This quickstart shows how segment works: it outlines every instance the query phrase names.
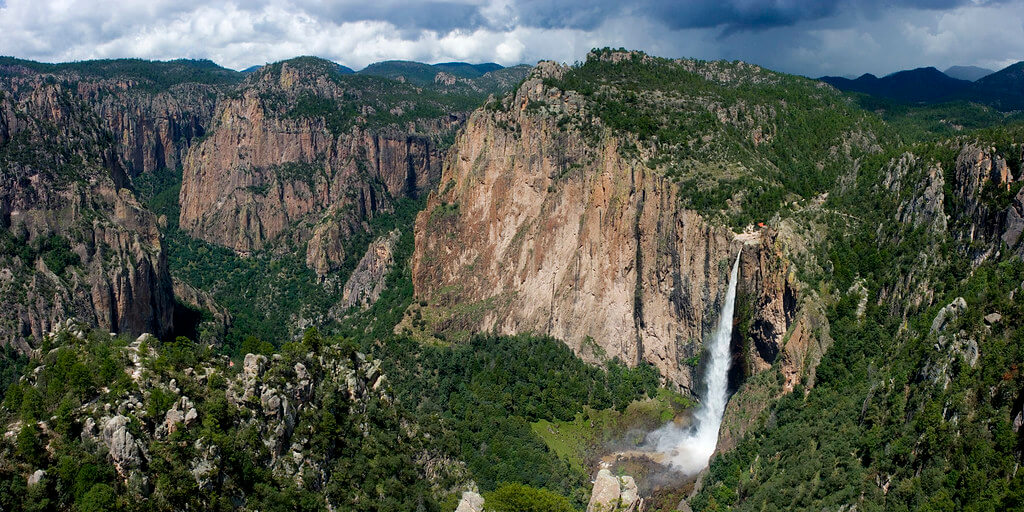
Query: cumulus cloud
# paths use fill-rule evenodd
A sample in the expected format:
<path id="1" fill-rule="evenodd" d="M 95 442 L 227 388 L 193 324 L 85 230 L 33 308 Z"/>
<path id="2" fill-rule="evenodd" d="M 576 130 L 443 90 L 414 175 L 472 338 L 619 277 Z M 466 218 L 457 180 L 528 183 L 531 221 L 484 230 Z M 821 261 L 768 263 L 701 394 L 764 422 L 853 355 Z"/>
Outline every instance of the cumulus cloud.
<path id="1" fill-rule="evenodd" d="M 972 64 L 999 67 L 1024 57 L 1024 0 L 825 0 L 814 2 L 795 0 L 690 0 L 685 2 L 593 0 L 338 0 L 263 0 L 215 2 L 192 0 L 110 0 L 99 5 L 93 0 L 0 0 L 0 53 L 50 62 L 98 58 L 137 57 L 157 59 L 206 58 L 237 69 L 300 55 L 319 55 L 357 69 L 377 60 L 404 59 L 434 62 L 457 60 L 511 64 L 549 59 L 571 62 L 582 58 L 590 48 L 605 46 L 639 48 L 658 55 L 742 59 L 782 70 L 810 75 L 875 73 L 884 74 L 901 68 L 928 65 Z"/>

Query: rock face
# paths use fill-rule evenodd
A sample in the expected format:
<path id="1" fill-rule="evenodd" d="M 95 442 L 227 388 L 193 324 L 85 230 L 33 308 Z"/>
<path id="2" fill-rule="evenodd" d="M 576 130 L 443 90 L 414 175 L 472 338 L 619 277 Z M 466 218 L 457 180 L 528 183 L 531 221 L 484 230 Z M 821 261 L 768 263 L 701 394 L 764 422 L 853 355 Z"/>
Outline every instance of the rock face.
<path id="1" fill-rule="evenodd" d="M 129 419 L 121 414 L 101 421 L 100 439 L 108 449 L 109 455 L 119 472 L 123 476 L 133 469 L 140 467 L 148 458 L 145 453 L 144 447 L 132 434 L 128 428 Z"/>
<path id="2" fill-rule="evenodd" d="M 980 147 L 971 143 L 965 143 L 956 161 L 953 186 L 954 193 L 958 201 L 956 214 L 964 220 L 958 227 L 957 236 L 967 242 L 984 242 L 983 249 L 977 249 L 971 255 L 978 264 L 999 250 L 1000 243 L 1005 243 L 1008 248 L 1024 256 L 1024 244 L 1020 243 L 1024 227 L 1024 188 L 1020 188 L 1014 196 L 1009 193 L 1022 178 L 1020 169 L 1011 169 L 1008 165 L 1006 159 L 993 148 Z M 1003 202 L 999 196 L 1007 196 Z"/>
<path id="3" fill-rule="evenodd" d="M 232 322 L 232 317 L 229 311 L 214 300 L 210 294 L 194 287 L 182 281 L 175 279 L 173 283 L 174 296 L 178 304 L 175 312 L 179 317 L 186 313 L 191 317 L 184 319 L 186 324 L 196 324 L 198 319 L 190 318 L 203 311 L 209 312 L 211 316 L 209 320 L 201 321 L 196 325 L 197 330 L 196 335 L 197 341 L 214 344 L 223 339 Z M 191 311 L 184 312 L 182 306 L 187 306 Z"/>
<path id="4" fill-rule="evenodd" d="M 430 136 L 452 128 L 460 119 L 454 115 L 406 131 L 391 129 L 373 130 L 355 124 L 344 129 L 329 108 L 347 108 L 351 91 L 329 75 L 287 63 L 254 74 L 237 93 L 219 104 L 210 134 L 186 157 L 180 199 L 181 205 L 180 226 L 194 236 L 244 254 L 264 248 L 287 232 L 289 241 L 299 246 L 308 241 L 307 264 L 322 277 L 345 261 L 343 241 L 371 217 L 391 210 L 396 199 L 417 197 L 436 184 L 442 155 Z M 312 101 L 319 106 L 309 112 L 302 108 Z"/>
<path id="5" fill-rule="evenodd" d="M 218 99 L 228 87 L 237 81 L 241 74 L 206 63 L 185 61 L 121 63 L 114 61 L 102 61 L 84 65 L 35 65 L 29 62 L 0 65 L 0 72 L 9 78 L 9 86 L 16 94 L 28 82 L 39 79 L 60 81 L 64 86 L 62 93 L 75 100 L 96 115 L 97 124 L 110 136 L 107 140 L 114 158 L 129 177 L 180 167 L 190 144 L 197 138 L 204 135 Z"/>
<path id="6" fill-rule="evenodd" d="M 76 98 L 76 86 L 55 78 L 32 75 L 7 77 L 0 93 L 0 148 L 3 152 L 5 170 L 0 180 L 0 231 L 8 242 L 0 260 L 0 304 L 8 313 L 0 324 L 1 341 L 28 351 L 60 319 L 73 316 L 109 331 L 136 333 L 147 331 L 163 335 L 173 328 L 173 303 L 172 286 L 156 220 L 124 186 L 128 181 L 117 153 L 107 143 L 102 121 Z"/>
<path id="7" fill-rule="evenodd" d="M 686 388 L 694 387 L 695 371 L 685 361 L 700 353 L 701 342 L 712 332 L 726 287 L 730 260 L 745 245 L 742 268 L 743 291 L 758 298 L 758 356 L 770 366 L 791 314 L 785 312 L 785 265 L 773 263 L 756 235 L 740 241 L 729 229 L 710 225 L 695 212 L 677 207 L 678 185 L 618 151 L 622 140 L 606 134 L 595 143 L 557 125 L 558 115 L 579 113 L 584 102 L 576 93 L 545 87 L 544 79 L 559 76 L 565 70 L 552 63 L 541 63 L 507 104 L 506 110 L 482 109 L 472 115 L 445 165 L 439 189 L 417 219 L 413 275 L 416 297 L 449 314 L 448 328 L 544 333 L 564 340 L 578 355 L 591 362 L 616 357 L 631 365 L 647 360 L 670 380 Z M 525 106 L 543 101 L 549 112 L 537 114 Z"/>
<path id="8" fill-rule="evenodd" d="M 378 299 L 385 288 L 385 278 L 394 261 L 394 248 L 401 234 L 397 229 L 371 243 L 366 252 L 344 286 L 341 309 L 347 309 L 357 305 L 363 308 L 369 307 Z"/>
<path id="9" fill-rule="evenodd" d="M 145 173 L 153 173 L 163 169 L 175 169 L 180 167 L 192 142 L 203 135 L 212 118 L 220 91 L 216 86 L 196 83 L 178 84 L 164 91 L 141 93 L 136 90 L 138 84 L 130 80 L 79 81 L 77 95 L 93 107 L 103 125 L 114 137 L 113 146 L 128 175 L 133 177 Z"/>

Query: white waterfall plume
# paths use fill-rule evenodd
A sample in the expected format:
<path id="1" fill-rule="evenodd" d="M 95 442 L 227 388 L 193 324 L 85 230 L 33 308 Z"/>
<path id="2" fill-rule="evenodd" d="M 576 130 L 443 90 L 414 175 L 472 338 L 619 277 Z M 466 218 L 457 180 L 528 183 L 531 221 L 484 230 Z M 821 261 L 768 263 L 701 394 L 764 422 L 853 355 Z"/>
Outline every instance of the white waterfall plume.
<path id="1" fill-rule="evenodd" d="M 732 334 L 734 306 L 740 255 L 738 254 L 732 268 L 727 291 L 717 327 L 707 348 L 708 358 L 704 377 L 705 391 L 702 397 L 702 403 L 691 426 L 682 428 L 671 422 L 648 435 L 644 448 L 664 454 L 666 462 L 685 474 L 696 474 L 706 467 L 716 447 L 719 432 L 728 397 L 728 375 L 731 364 L 730 345 Z"/>

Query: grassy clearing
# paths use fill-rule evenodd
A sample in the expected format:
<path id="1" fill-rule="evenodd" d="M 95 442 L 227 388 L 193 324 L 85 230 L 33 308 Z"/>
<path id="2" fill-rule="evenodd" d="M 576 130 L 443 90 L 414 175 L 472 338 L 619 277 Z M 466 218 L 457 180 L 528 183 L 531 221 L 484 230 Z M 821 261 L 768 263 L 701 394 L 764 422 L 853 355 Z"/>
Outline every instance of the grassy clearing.
<path id="1" fill-rule="evenodd" d="M 571 421 L 555 421 L 541 420 L 531 424 L 532 429 L 556 455 L 574 468 L 587 472 L 594 459 L 598 458 L 606 452 L 639 445 L 647 432 L 689 411 L 697 404 L 683 395 L 661 388 L 655 398 L 633 401 L 622 414 L 612 409 L 597 410 L 587 407 Z"/>

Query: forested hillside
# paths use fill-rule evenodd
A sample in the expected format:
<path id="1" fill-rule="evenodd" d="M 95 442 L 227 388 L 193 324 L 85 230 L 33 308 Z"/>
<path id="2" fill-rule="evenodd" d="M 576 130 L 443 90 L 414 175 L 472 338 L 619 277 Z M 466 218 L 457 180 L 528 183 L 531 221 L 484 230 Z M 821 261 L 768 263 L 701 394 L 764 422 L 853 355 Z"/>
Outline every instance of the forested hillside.
<path id="1" fill-rule="evenodd" d="M 1024 290 L 1020 215 L 1024 201 L 1019 176 L 1024 129 L 1015 126 L 899 148 L 865 161 L 845 188 L 834 191 L 818 210 L 804 212 L 826 235 L 806 257 L 810 271 L 803 279 L 831 295 L 826 309 L 833 341 L 816 372 L 813 388 L 805 382 L 769 407 L 737 448 L 713 462 L 702 492 L 690 502 L 695 510 L 770 510 L 834 508 L 853 504 L 864 510 L 1014 510 L 1024 505 L 1024 482 L 1017 472 L 1024 440 L 1020 433 L 1023 383 L 1019 374 L 1024 337 L 1018 323 Z M 798 217 L 784 222 L 808 222 Z"/>

